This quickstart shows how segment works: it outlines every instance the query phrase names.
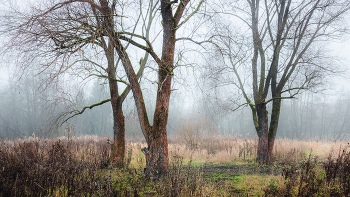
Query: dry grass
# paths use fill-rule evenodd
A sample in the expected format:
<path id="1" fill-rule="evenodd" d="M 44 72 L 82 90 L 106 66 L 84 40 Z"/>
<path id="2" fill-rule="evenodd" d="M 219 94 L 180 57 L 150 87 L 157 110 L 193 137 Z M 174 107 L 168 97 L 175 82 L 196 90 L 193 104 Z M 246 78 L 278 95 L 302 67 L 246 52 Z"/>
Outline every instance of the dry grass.
<path id="1" fill-rule="evenodd" d="M 342 150 L 343 148 L 347 146 L 347 142 L 337 141 L 326 141 L 310 140 L 306 141 L 293 139 L 277 139 L 275 143 L 274 150 L 274 155 L 278 158 L 285 158 L 290 156 L 291 155 L 297 159 L 301 159 L 297 156 L 296 152 L 304 152 L 304 157 L 309 155 L 309 153 L 320 158 L 327 158 L 332 151 L 334 152 L 338 152 Z M 335 158 L 338 155 L 334 155 Z"/>
<path id="2" fill-rule="evenodd" d="M 108 160 L 110 156 L 110 138 L 93 136 L 51 139 L 41 139 L 34 137 L 22 139 L 0 141 L 0 188 L 0 196 L 35 196 L 39 194 L 46 196 L 108 196 L 112 195 L 123 196 L 218 196 L 263 195 L 264 191 L 286 192 L 291 184 L 285 185 L 284 177 L 279 173 L 276 177 L 276 172 L 281 172 L 281 166 L 289 166 L 300 161 L 308 161 L 316 170 L 308 172 L 311 178 L 312 173 L 339 176 L 339 171 L 325 170 L 316 163 L 311 163 L 307 159 L 310 153 L 322 159 L 316 162 L 329 161 L 324 165 L 331 168 L 337 167 L 341 169 L 346 163 L 339 159 L 339 154 L 331 154 L 332 152 L 337 153 L 346 146 L 345 142 L 302 141 L 286 139 L 277 139 L 274 148 L 275 162 L 274 166 L 266 168 L 255 163 L 257 143 L 257 138 L 244 139 L 237 136 L 229 135 L 221 136 L 206 132 L 196 138 L 192 136 L 191 140 L 184 140 L 183 136 L 174 136 L 169 139 L 169 156 L 171 167 L 168 178 L 157 182 L 149 182 L 144 180 L 142 170 L 145 165 L 145 159 L 141 149 L 147 145 L 142 142 L 128 142 L 126 149 L 130 166 L 123 170 L 115 169 L 108 165 Z M 330 183 L 338 187 L 337 183 L 338 178 L 328 178 Z M 297 187 L 300 178 L 296 178 L 291 182 L 293 187 Z M 313 180 L 305 177 L 304 182 Z M 303 168 L 304 164 L 299 164 L 299 168 Z M 236 172 L 233 168 L 241 169 Z M 346 181 L 347 177 L 340 177 Z"/>
<path id="3" fill-rule="evenodd" d="M 163 179 L 155 181 L 145 179 L 143 175 L 144 158 L 140 151 L 141 143 L 128 143 L 128 157 L 132 159 L 132 166 L 121 169 L 116 169 L 108 165 L 108 161 L 110 156 L 110 145 L 107 138 L 99 138 L 95 136 L 76 137 L 78 138 L 41 139 L 33 137 L 23 139 L 0 141 L 0 196 L 189 196 L 215 196 L 216 189 L 209 184 L 204 180 L 201 168 L 195 168 L 190 165 L 183 166 L 183 159 L 180 157 L 173 157 L 169 171 L 168 176 Z"/>
<path id="4" fill-rule="evenodd" d="M 169 140 L 169 155 L 180 155 L 186 160 L 192 160 L 200 162 L 226 163 L 239 160 L 248 161 L 254 160 L 256 156 L 258 137 L 245 137 L 234 135 L 221 135 L 216 133 L 218 132 L 209 125 L 215 125 L 206 119 L 198 119 L 191 117 L 182 122 L 173 136 Z M 315 156 L 322 158 L 326 158 L 332 150 L 334 152 L 339 152 L 346 146 L 346 142 L 336 141 L 331 142 L 329 141 L 307 140 L 307 141 L 295 139 L 276 139 L 274 147 L 274 161 L 285 162 L 297 161 L 302 159 L 306 159 L 310 152 Z"/>
<path id="5" fill-rule="evenodd" d="M 105 168 L 108 163 L 110 147 L 104 140 L 96 137 L 86 136 L 87 137 L 70 139 L 62 138 L 56 140 L 48 139 L 40 139 L 33 137 L 11 141 L 0 141 L 0 196 L 27 196 L 50 195 L 68 196 L 83 194 L 86 188 L 92 193 L 97 192 L 105 194 L 110 194 L 113 190 L 102 189 L 99 180 L 104 179 L 109 180 L 109 177 L 102 177 L 96 173 L 101 169 Z"/>
<path id="6" fill-rule="evenodd" d="M 197 163 L 203 163 L 207 162 L 216 163 L 225 163 L 241 161 L 250 161 L 255 159 L 257 146 L 257 138 L 245 139 L 232 135 L 214 135 L 210 136 L 202 136 L 201 139 L 196 140 L 197 143 L 195 147 L 190 146 L 178 136 L 169 138 L 169 156 L 170 160 L 175 157 L 180 157 L 187 161 L 191 161 Z M 287 159 L 291 159 L 296 161 L 307 158 L 310 153 L 319 158 L 327 158 L 332 151 L 334 156 L 335 158 L 343 148 L 347 146 L 347 142 L 336 141 L 336 142 L 310 140 L 306 141 L 291 139 L 278 139 L 275 141 L 274 152 L 275 160 L 279 161 Z M 112 139 L 111 137 L 85 136 L 80 137 L 74 137 L 69 139 L 65 137 L 58 138 L 64 145 L 69 147 L 77 160 L 92 161 L 96 159 L 97 150 L 101 151 L 105 156 L 110 154 L 110 148 L 109 143 Z M 23 144 L 31 144 L 32 147 L 40 141 L 40 145 L 37 149 L 47 156 L 47 147 L 51 146 L 56 142 L 51 139 L 40 139 L 36 137 L 30 137 L 25 139 L 7 140 L 2 141 L 3 147 L 14 147 Z M 145 165 L 145 159 L 140 149 L 148 145 L 144 142 L 127 142 L 126 149 L 131 156 L 131 166 L 137 167 L 141 167 Z"/>
<path id="7" fill-rule="evenodd" d="M 349 144 L 334 158 L 331 152 L 326 160 L 322 161 L 318 160 L 317 157 L 313 157 L 309 154 L 309 158 L 298 163 L 294 163 L 289 166 L 284 167 L 282 175 L 285 181 L 282 185 L 275 185 L 277 184 L 269 185 L 265 190 L 265 195 L 268 196 L 350 196 L 350 152 L 349 150 L 350 146 Z"/>
<path id="8" fill-rule="evenodd" d="M 203 162 L 222 163 L 236 162 L 241 160 L 246 161 L 250 161 L 255 160 L 257 148 L 257 138 L 244 139 L 231 135 L 214 135 L 212 136 L 203 137 L 195 142 L 197 142 L 196 147 L 192 147 L 180 138 L 176 137 L 170 140 L 169 147 L 169 155 L 178 155 L 182 157 L 186 160 L 191 160 L 203 163 Z M 286 160 L 297 161 L 302 159 L 306 159 L 310 152 L 315 156 L 322 158 L 328 157 L 329 153 L 333 151 L 333 152 L 337 153 L 348 144 L 345 142 L 333 142 L 311 141 L 313 140 L 306 141 L 290 139 L 278 139 L 275 141 L 274 152 L 274 161 L 282 161 Z"/>

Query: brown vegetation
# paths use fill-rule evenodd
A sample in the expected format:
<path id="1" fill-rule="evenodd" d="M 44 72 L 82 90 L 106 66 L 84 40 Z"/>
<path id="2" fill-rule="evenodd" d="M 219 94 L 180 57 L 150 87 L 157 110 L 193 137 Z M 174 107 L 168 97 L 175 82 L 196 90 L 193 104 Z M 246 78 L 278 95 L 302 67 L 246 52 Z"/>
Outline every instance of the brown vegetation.
<path id="1" fill-rule="evenodd" d="M 339 157 L 332 157 L 329 147 L 340 147 L 341 143 L 329 142 L 303 141 L 280 139 L 276 141 L 274 165 L 270 166 L 259 165 L 255 160 L 257 145 L 257 139 L 243 139 L 237 136 L 201 135 L 199 139 L 195 139 L 198 146 L 191 146 L 191 142 L 183 140 L 178 136 L 170 139 L 169 146 L 170 169 L 167 177 L 159 180 L 147 180 L 144 176 L 144 169 L 146 162 L 140 149 L 147 144 L 141 142 L 127 143 L 127 157 L 124 169 L 116 169 L 109 165 L 109 160 L 111 156 L 111 143 L 107 137 L 101 138 L 94 136 L 52 139 L 41 139 L 33 137 L 22 139 L 0 141 L 0 196 L 143 196 L 218 196 L 263 195 L 265 190 L 267 195 L 305 196 L 310 194 L 339 195 L 347 195 L 349 191 L 349 151 L 339 152 Z M 317 150 L 312 152 L 313 157 L 307 157 L 311 150 Z"/>
<path id="2" fill-rule="evenodd" d="M 285 182 L 281 187 L 271 183 L 265 191 L 266 196 L 350 196 L 350 152 L 348 151 L 349 145 L 342 150 L 341 150 L 336 158 L 333 158 L 333 152 L 330 152 L 326 161 L 321 161 L 316 157 L 312 157 L 310 154 L 308 159 L 300 162 L 300 164 L 295 163 L 283 169 L 283 175 Z"/>

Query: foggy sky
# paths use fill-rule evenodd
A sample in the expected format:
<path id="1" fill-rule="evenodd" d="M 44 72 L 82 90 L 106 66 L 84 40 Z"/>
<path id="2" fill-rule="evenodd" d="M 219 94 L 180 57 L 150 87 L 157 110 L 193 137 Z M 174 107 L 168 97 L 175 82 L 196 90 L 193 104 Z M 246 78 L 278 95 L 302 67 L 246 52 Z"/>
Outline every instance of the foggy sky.
<path id="1" fill-rule="evenodd" d="M 198 79 L 201 71 L 198 64 L 190 68 L 179 67 L 175 72 L 173 91 L 171 98 L 168 132 L 174 133 L 181 128 L 181 124 L 188 120 L 201 122 L 203 118 L 208 120 L 219 133 L 226 133 L 244 135 L 248 134 L 255 135 L 251 118 L 251 113 L 246 108 L 233 112 L 221 112 L 211 110 L 216 107 L 213 103 L 207 102 Z M 322 109 L 316 105 L 323 102 L 326 107 L 335 109 L 334 114 L 337 113 L 337 104 L 341 99 L 350 101 L 350 79 L 349 75 L 350 69 L 350 41 L 349 36 L 344 36 L 342 40 L 331 43 L 330 49 L 333 55 L 337 55 L 344 71 L 341 76 L 333 76 L 329 79 L 330 83 L 324 88 L 325 90 L 315 94 L 313 100 L 310 99 L 312 93 L 296 96 L 300 99 L 288 100 L 282 102 L 281 122 L 279 129 L 278 136 L 282 137 L 299 138 L 303 136 L 289 135 L 287 130 L 293 127 L 284 122 L 290 114 L 288 106 L 292 105 L 300 107 L 298 111 L 293 112 L 295 116 L 300 116 L 300 112 L 306 116 L 315 117 L 315 125 L 306 125 L 302 128 L 301 123 L 294 123 L 295 129 L 303 129 L 308 133 L 308 130 L 314 132 L 321 129 L 320 117 L 325 119 L 322 123 L 329 126 L 331 123 L 325 121 L 330 118 L 321 114 Z M 110 105 L 108 102 L 103 108 L 99 109 L 88 110 L 87 113 L 79 117 L 74 118 L 71 123 L 76 125 L 75 129 L 78 134 L 107 134 L 112 135 L 111 124 L 111 113 L 107 115 L 103 113 L 110 110 Z M 17 70 L 13 68 L 16 61 L 11 59 L 4 59 L 0 64 L 0 91 L 3 92 L 2 97 L 6 94 L 18 94 L 18 90 L 9 88 L 10 82 L 10 78 L 18 79 L 18 75 Z M 155 97 L 155 84 L 151 84 L 154 77 L 154 73 L 146 72 L 142 83 L 145 94 L 145 101 L 150 114 L 154 109 Z M 92 80 L 82 87 L 82 92 L 85 97 L 81 99 L 80 107 L 93 104 L 94 98 L 108 96 L 103 88 L 97 92 L 94 88 L 97 80 Z M 137 121 L 137 117 L 133 116 L 134 104 L 130 94 L 126 102 L 125 106 L 125 114 L 132 114 L 127 117 L 127 135 L 141 135 Z M 308 115 L 300 109 L 306 106 L 306 102 L 310 102 L 309 106 L 315 105 L 314 111 Z M 203 62 L 200 56 L 193 55 L 188 57 L 190 62 Z M 107 129 L 101 129 L 101 122 L 94 122 L 97 116 L 102 117 L 107 120 L 103 123 Z M 88 129 L 100 124 L 99 131 L 103 130 L 103 133 Z M 155 51 L 160 51 L 161 45 L 155 43 Z M 142 55 L 136 53 L 134 61 L 137 62 Z M 347 112 L 340 112 L 340 108 L 338 113 L 344 113 L 342 118 L 346 118 Z M 156 34 L 159 30 L 154 30 L 152 34 Z M 17 120 L 11 124 L 19 124 Z M 2 128 L 0 123 L 0 134 Z M 305 136 L 311 136 L 309 133 Z M 85 123 L 89 123 L 87 127 Z M 70 86 L 70 84 L 65 85 Z"/>

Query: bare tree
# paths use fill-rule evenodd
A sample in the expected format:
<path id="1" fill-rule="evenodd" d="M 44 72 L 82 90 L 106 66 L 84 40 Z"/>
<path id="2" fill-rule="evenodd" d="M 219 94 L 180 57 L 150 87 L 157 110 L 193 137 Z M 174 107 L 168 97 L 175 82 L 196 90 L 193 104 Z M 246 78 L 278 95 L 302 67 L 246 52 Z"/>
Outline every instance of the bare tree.
<path id="1" fill-rule="evenodd" d="M 83 113 L 87 109 L 91 109 L 106 103 L 111 102 L 112 107 L 114 124 L 113 129 L 114 137 L 112 162 L 122 167 L 125 153 L 125 122 L 122 107 L 123 102 L 130 91 L 130 87 L 124 76 L 117 76 L 119 62 L 120 62 L 114 49 L 113 36 L 104 36 L 107 27 L 114 29 L 123 29 L 122 20 L 125 16 L 119 15 L 115 12 L 123 12 L 123 6 L 127 3 L 120 1 L 78 1 L 63 1 L 51 2 L 47 5 L 43 4 L 43 8 L 33 7 L 29 13 L 12 12 L 8 15 L 2 16 L 11 19 L 2 25 L 6 28 L 4 32 L 12 38 L 8 46 L 9 53 L 16 48 L 21 51 L 22 57 L 26 62 L 23 66 L 24 70 L 33 59 L 47 59 L 42 61 L 42 66 L 39 71 L 51 70 L 51 76 L 47 79 L 50 83 L 68 73 L 75 78 L 81 78 L 86 81 L 92 77 L 102 78 L 108 82 L 110 93 L 110 98 L 88 106 L 61 114 L 60 120 L 64 122 L 73 117 Z M 137 27 L 143 30 L 145 39 L 149 39 L 149 33 L 155 13 L 159 3 L 150 1 L 149 4 L 143 7 L 139 4 L 134 2 L 133 6 L 138 5 L 139 13 L 130 32 L 134 33 Z M 145 67 L 149 55 L 147 51 L 139 63 L 139 69 L 135 79 L 139 80 Z M 104 4 L 110 6 L 108 16 L 104 16 L 105 12 Z M 123 83 L 127 87 L 123 90 L 119 83 Z M 143 14 L 141 9 L 146 9 L 147 13 Z M 105 17 L 109 17 L 107 22 Z M 124 48 L 128 48 L 127 44 Z"/>
<path id="2" fill-rule="evenodd" d="M 133 35 L 125 32 L 122 32 L 113 34 L 115 39 L 115 48 L 122 62 L 132 89 L 135 102 L 142 131 L 147 141 L 148 147 L 142 150 L 146 156 L 146 175 L 150 175 L 158 177 L 164 176 L 167 172 L 169 166 L 168 155 L 167 127 L 169 105 L 174 65 L 174 60 L 176 36 L 176 31 L 194 14 L 198 11 L 203 1 L 199 2 L 198 6 L 191 12 L 186 11 L 186 7 L 190 1 L 188 0 L 179 1 L 161 0 L 161 12 L 163 29 L 162 54 L 161 59 L 154 51 L 151 42 L 142 36 L 134 35 L 146 41 L 147 46 L 140 45 L 124 35 Z M 141 89 L 136 77 L 136 75 L 127 53 L 120 40 L 125 40 L 136 46 L 145 50 L 150 53 L 150 54 L 158 65 L 158 82 L 156 106 L 153 118 L 153 125 L 150 124 L 147 113 Z M 188 14 L 186 18 L 181 20 L 186 12 Z M 175 13 L 172 12 L 176 9 Z"/>
<path id="3" fill-rule="evenodd" d="M 227 72 L 233 75 L 227 80 L 220 78 L 226 83 L 233 83 L 242 93 L 245 103 L 232 110 L 248 104 L 251 109 L 254 125 L 259 138 L 257 159 L 260 163 L 269 164 L 272 158 L 272 152 L 277 130 L 282 100 L 292 98 L 303 91 L 319 85 L 326 73 L 332 72 L 337 69 L 328 61 L 329 55 L 325 54 L 324 47 L 320 46 L 327 39 L 340 35 L 344 31 L 339 27 L 344 27 L 339 22 L 342 17 L 349 9 L 350 5 L 348 1 L 313 0 L 301 1 L 284 0 L 274 1 L 247 0 L 240 2 L 233 7 L 227 6 L 220 10 L 220 17 L 227 15 L 234 18 L 238 18 L 244 25 L 250 29 L 251 34 L 246 33 L 240 37 L 234 35 L 233 31 L 228 28 L 220 31 L 225 33 L 217 37 L 217 51 L 221 56 L 216 58 L 225 66 L 215 70 L 211 76 L 221 76 L 224 72 L 226 77 Z M 247 58 L 251 59 L 251 66 L 247 64 Z M 271 109 L 267 104 L 272 104 Z M 248 87 L 247 83 L 253 85 Z M 270 115 L 270 123 L 268 120 Z"/>
<path id="4" fill-rule="evenodd" d="M 157 1 L 149 1 L 147 9 L 148 21 L 141 13 L 139 16 L 143 22 L 143 26 L 147 31 L 160 3 L 163 36 L 162 45 L 162 56 L 158 57 L 147 34 L 142 36 L 131 30 L 137 26 L 133 24 L 127 28 L 123 22 L 124 14 L 128 16 L 128 10 L 123 10 L 129 2 L 101 0 L 97 1 L 87 0 L 64 1 L 51 2 L 43 9 L 36 8 L 34 12 L 29 18 L 23 18 L 22 23 L 7 24 L 7 31 L 11 35 L 16 46 L 35 46 L 35 49 L 29 48 L 30 52 L 44 51 L 41 56 L 51 55 L 52 64 L 45 64 L 46 67 L 58 65 L 58 72 L 54 74 L 56 78 L 66 70 L 80 71 L 84 70 L 88 76 L 95 76 L 107 78 L 109 85 L 111 98 L 83 108 L 75 114 L 83 113 L 85 109 L 94 107 L 110 101 L 113 109 L 116 158 L 123 158 L 125 149 L 124 143 L 124 117 L 122 113 L 122 103 L 127 93 L 132 90 L 142 131 L 149 147 L 143 149 L 146 156 L 146 174 L 156 177 L 164 176 L 168 169 L 168 156 L 167 127 L 169 103 L 173 73 L 176 36 L 176 31 L 198 11 L 203 1 L 199 1 L 198 5 L 191 5 L 190 0 L 174 1 L 167 0 Z M 147 60 L 147 54 L 151 55 L 158 66 L 157 95 L 156 106 L 152 126 L 149 121 L 141 88 L 139 82 L 139 77 L 143 71 L 144 65 Z M 141 58 L 138 72 L 135 72 L 136 65 L 132 63 L 130 56 L 127 51 L 128 44 L 121 43 L 125 41 L 147 52 L 145 58 Z M 95 46 L 101 47 L 107 61 L 107 68 L 87 58 L 72 61 L 76 56 L 83 57 L 97 54 L 90 51 L 95 50 Z M 120 59 L 128 80 L 117 77 L 116 70 Z M 118 81 L 127 85 L 123 93 L 118 94 Z M 83 61 L 90 64 L 79 64 L 78 69 L 72 66 Z M 144 5 L 142 1 L 134 1 L 141 7 Z M 86 52 L 83 48 L 92 49 Z M 115 62 L 115 54 L 119 56 Z M 92 73 L 93 68 L 96 72 Z"/>

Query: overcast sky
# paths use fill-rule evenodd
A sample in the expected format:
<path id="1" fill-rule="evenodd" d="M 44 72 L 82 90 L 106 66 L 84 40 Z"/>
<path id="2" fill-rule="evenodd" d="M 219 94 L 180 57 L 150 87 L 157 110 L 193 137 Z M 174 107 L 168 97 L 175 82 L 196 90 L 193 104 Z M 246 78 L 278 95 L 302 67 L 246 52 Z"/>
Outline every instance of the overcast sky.
<path id="1" fill-rule="evenodd" d="M 328 87 L 327 93 L 335 96 L 341 92 L 350 92 L 350 40 L 350 36 L 343 36 L 342 40 L 330 43 L 332 52 L 334 55 L 338 56 L 341 61 L 342 67 L 345 71 L 341 76 L 336 76 L 331 78 L 332 83 Z M 7 60 L 3 58 L 5 57 L 0 57 L 0 89 L 8 84 L 9 78 L 12 78 L 14 73 L 12 67 L 14 68 L 15 60 Z M 6 40 L 1 37 L 0 35 L 0 40 Z M 16 2 L 15 0 L 10 2 Z M 29 1 L 25 1 L 28 3 Z"/>

